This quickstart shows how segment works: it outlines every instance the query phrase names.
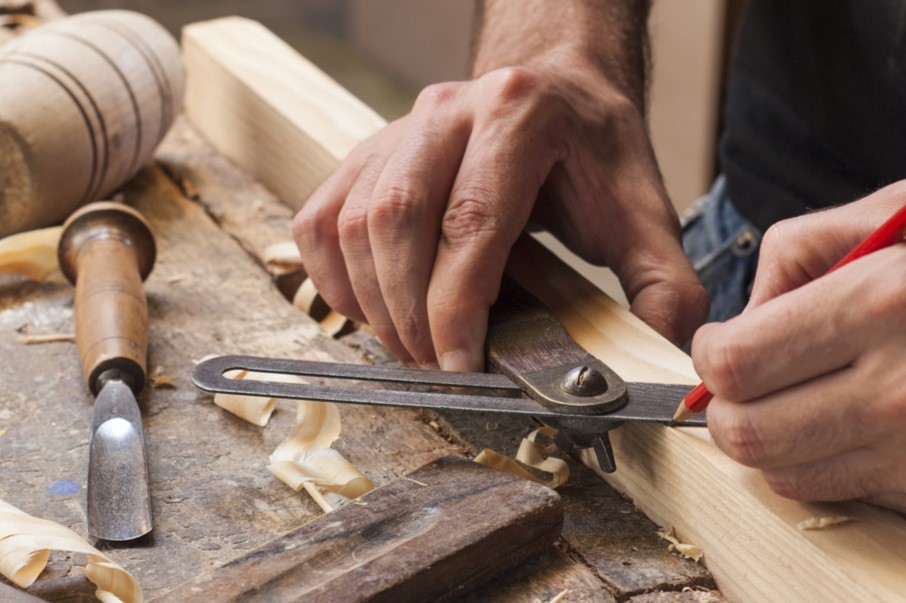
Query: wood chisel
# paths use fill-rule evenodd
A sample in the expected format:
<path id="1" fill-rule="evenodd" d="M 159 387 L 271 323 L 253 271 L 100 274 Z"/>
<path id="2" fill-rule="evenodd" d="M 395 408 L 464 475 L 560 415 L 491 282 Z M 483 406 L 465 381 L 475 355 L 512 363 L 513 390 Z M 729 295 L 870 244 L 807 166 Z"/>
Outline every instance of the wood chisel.
<path id="1" fill-rule="evenodd" d="M 91 535 L 105 540 L 122 541 L 138 538 L 152 530 L 147 464 L 140 410 L 135 397 L 144 386 L 147 349 L 147 307 L 142 283 L 153 267 L 156 249 L 149 225 L 136 210 L 117 203 L 100 202 L 88 205 L 73 214 L 65 223 L 59 245 L 59 262 L 62 272 L 75 286 L 75 316 L 76 340 L 89 389 L 96 397 L 90 433 L 88 488 L 88 530 Z"/>
<path id="2" fill-rule="evenodd" d="M 567 453 L 574 448 L 593 448 L 602 470 L 612 472 L 616 468 L 607 432 L 629 420 L 691 426 L 705 426 L 703 415 L 679 423 L 672 420 L 676 406 L 692 388 L 688 385 L 627 382 L 579 345 L 544 305 L 510 279 L 505 279 L 497 301 L 491 310 L 486 348 L 489 369 L 496 373 L 464 373 L 241 356 L 220 356 L 200 362 L 193 371 L 192 380 L 203 391 L 360 404 L 471 411 L 532 416 L 559 429 L 555 443 Z M 223 375 L 234 368 L 263 373 L 283 373 L 322 379 L 364 381 L 393 385 L 386 387 L 340 387 L 332 383 L 281 383 L 263 380 L 234 380 Z"/>

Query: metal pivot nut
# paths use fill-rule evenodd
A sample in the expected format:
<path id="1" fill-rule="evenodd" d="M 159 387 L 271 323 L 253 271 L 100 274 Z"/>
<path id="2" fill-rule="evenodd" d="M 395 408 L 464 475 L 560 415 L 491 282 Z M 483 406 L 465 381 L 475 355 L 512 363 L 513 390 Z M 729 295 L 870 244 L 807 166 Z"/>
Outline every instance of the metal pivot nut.
<path id="1" fill-rule="evenodd" d="M 560 388 L 565 392 L 573 396 L 586 397 L 596 396 L 605 392 L 608 388 L 607 380 L 601 372 L 593 368 L 586 366 L 579 366 L 568 371 L 564 376 L 560 384 Z"/>

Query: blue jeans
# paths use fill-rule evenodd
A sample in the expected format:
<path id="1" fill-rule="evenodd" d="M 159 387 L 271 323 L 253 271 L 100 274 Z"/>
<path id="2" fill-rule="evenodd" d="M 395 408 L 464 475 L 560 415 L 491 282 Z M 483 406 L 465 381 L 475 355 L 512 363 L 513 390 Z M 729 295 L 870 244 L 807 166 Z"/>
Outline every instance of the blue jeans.
<path id="1" fill-rule="evenodd" d="M 708 322 L 724 321 L 741 313 L 749 299 L 754 279 L 762 233 L 737 212 L 727 196 L 724 179 L 721 175 L 715 182 L 710 192 L 695 203 L 683 221 L 683 243 L 685 251 L 708 292 L 711 304 Z"/>

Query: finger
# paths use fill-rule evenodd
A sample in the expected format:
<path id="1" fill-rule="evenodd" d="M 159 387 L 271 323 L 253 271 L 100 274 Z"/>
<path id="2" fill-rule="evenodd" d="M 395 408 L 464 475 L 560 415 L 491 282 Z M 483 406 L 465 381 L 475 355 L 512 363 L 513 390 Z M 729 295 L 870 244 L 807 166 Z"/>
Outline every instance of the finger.
<path id="1" fill-rule="evenodd" d="M 365 148 L 356 150 L 319 186 L 293 220 L 293 237 L 300 252 L 306 272 L 319 291 L 325 302 L 340 313 L 360 322 L 365 322 L 365 317 L 356 299 L 339 242 L 338 217 L 348 193 L 364 164 Z"/>
<path id="2" fill-rule="evenodd" d="M 865 447 L 842 453 L 833 457 L 813 462 L 767 470 L 762 473 L 769 486 L 779 495 L 793 499 L 807 501 L 840 501 L 858 499 L 865 499 L 903 510 L 906 488 L 906 480 L 902 469 L 893 465 L 901 460 L 892 460 L 873 448 Z"/>
<path id="3" fill-rule="evenodd" d="M 748 466 L 764 469 L 811 463 L 858 448 L 883 437 L 888 425 L 872 423 L 877 414 L 866 391 L 864 370 L 850 367 L 759 399 L 743 403 L 730 402 L 716 396 L 708 407 L 708 427 L 718 447 L 734 460 Z"/>
<path id="4" fill-rule="evenodd" d="M 631 150 L 612 150 L 605 147 L 572 153 L 571 159 L 556 167 L 543 191 L 539 218 L 574 251 L 591 262 L 608 265 L 616 273 L 631 303 L 631 310 L 656 330 L 676 344 L 686 343 L 708 314 L 707 294 L 682 248 L 678 220 L 662 186 L 652 156 L 646 151 L 647 145 L 641 142 Z M 613 163 L 592 166 L 572 159 L 584 156 L 613 157 Z M 548 199 L 582 199 L 586 202 L 553 207 Z M 577 239 L 574 233 L 587 233 L 586 237 Z"/>
<path id="5" fill-rule="evenodd" d="M 759 263 L 748 307 L 755 307 L 770 299 L 792 290 L 823 275 L 861 241 L 903 206 L 903 199 L 906 195 L 906 185 L 898 183 L 880 190 L 861 200 L 843 206 L 809 214 L 775 224 L 765 233 L 760 249 Z"/>
<path id="6" fill-rule="evenodd" d="M 693 341 L 692 356 L 696 370 L 710 391 L 727 400 L 753 400 L 767 394 L 839 369 L 851 363 L 871 345 L 872 334 L 882 327 L 866 320 L 862 312 L 853 310 L 864 305 L 863 293 L 870 285 L 857 262 L 820 279 L 768 302 L 724 323 L 707 324 L 700 328 Z"/>
<path id="7" fill-rule="evenodd" d="M 384 302 L 373 257 L 368 228 L 368 209 L 372 192 L 385 164 L 387 153 L 381 149 L 374 153 L 359 173 L 347 196 L 338 218 L 339 243 L 353 292 L 367 322 L 385 347 L 401 362 L 412 363 L 412 358 L 398 337 L 392 319 Z"/>
<path id="8" fill-rule="evenodd" d="M 378 278 L 384 301 L 401 343 L 421 367 L 437 367 L 437 362 L 429 325 L 427 302 L 428 286 L 437 248 L 442 216 L 469 137 L 470 119 L 458 108 L 455 86 L 443 85 L 428 88 L 420 95 L 410 119 L 411 123 L 385 167 L 374 189 L 368 211 L 368 229 Z"/>
<path id="9" fill-rule="evenodd" d="M 560 149 L 546 138 L 546 123 L 535 108 L 519 102 L 521 81 L 517 74 L 506 74 L 502 80 L 493 81 L 483 78 L 482 85 L 493 87 L 495 95 L 516 101 L 476 120 L 442 220 L 441 237 L 429 286 L 428 302 L 429 322 L 437 356 L 444 370 L 480 370 L 484 368 L 483 347 L 489 308 L 497 296 L 505 264 L 511 248 L 527 221 L 541 185 L 559 156 Z"/>

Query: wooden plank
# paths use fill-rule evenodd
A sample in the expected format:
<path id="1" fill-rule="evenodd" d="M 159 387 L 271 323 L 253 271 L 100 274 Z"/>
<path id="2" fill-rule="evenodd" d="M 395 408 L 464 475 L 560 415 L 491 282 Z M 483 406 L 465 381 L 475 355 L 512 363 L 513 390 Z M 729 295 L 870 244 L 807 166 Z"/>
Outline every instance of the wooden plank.
<path id="1" fill-rule="evenodd" d="M 194 25 L 184 28 L 183 47 L 185 59 L 207 75 L 204 82 L 187 83 L 185 111 L 197 128 L 218 150 L 264 182 L 290 206 L 297 209 L 351 148 L 383 123 L 379 116 L 308 62 L 258 23 L 230 16 L 201 27 Z M 211 44 L 218 46 L 214 54 L 203 49 Z M 246 118 L 238 122 L 231 118 L 239 112 Z M 256 140 L 261 144 L 249 145 L 248 140 Z"/>
<path id="2" fill-rule="evenodd" d="M 278 601 L 310 600 L 343 602 L 366 601 L 449 601 L 551 547 L 559 535 L 564 515 L 559 495 L 543 486 L 457 457 L 445 457 L 358 498 L 355 505 L 348 505 L 305 525 L 170 593 L 165 600 L 180 603 L 243 600 Z"/>
<path id="3" fill-rule="evenodd" d="M 906 520 L 897 514 L 861 504 L 813 505 L 784 500 L 770 492 L 758 473 L 740 467 L 721 454 L 702 430 L 681 430 L 654 426 L 628 425 L 616 431 L 613 437 L 619 471 L 608 479 L 658 523 L 675 526 L 681 539 L 704 547 L 707 562 L 723 592 L 732 599 L 747 601 L 780 600 L 900 600 L 906 587 Z M 516 279 L 553 309 L 578 341 L 627 379 L 655 382 L 696 381 L 689 358 L 539 246 L 523 240 L 508 269 Z M 222 97 L 227 93 L 215 91 L 218 79 L 230 81 L 229 92 L 244 109 L 228 118 L 230 107 L 219 107 L 221 126 L 237 131 L 251 124 L 268 132 L 290 123 L 298 125 L 302 132 L 281 131 L 285 139 L 305 138 L 308 152 L 320 158 L 322 165 L 339 160 L 331 144 L 341 133 L 324 133 L 324 122 L 308 109 L 311 102 L 299 97 L 294 103 L 270 103 L 267 89 L 244 84 L 240 77 L 224 78 L 223 69 L 241 72 L 263 66 L 219 64 L 216 76 L 208 77 L 211 62 L 225 43 L 240 45 L 230 55 L 241 54 L 243 41 L 254 38 L 256 43 L 246 51 L 268 56 L 267 46 L 280 46 L 247 22 L 233 20 L 194 25 L 184 31 L 188 77 L 210 95 Z M 856 521 L 830 531 L 800 532 L 795 524 L 811 515 L 850 515 Z M 332 86 L 323 74 L 309 73 L 311 82 L 294 81 L 294 88 L 307 99 Z M 331 123 L 365 123 L 364 117 L 354 105 L 331 106 Z M 252 155 L 265 153 L 269 141 L 253 137 L 238 142 Z M 298 170 L 293 175 L 293 190 L 311 190 L 317 183 Z M 271 126 L 249 117 L 279 114 Z M 310 145 L 320 134 L 325 136 L 325 147 L 319 152 Z M 290 60 L 280 50 L 281 61 Z"/>

